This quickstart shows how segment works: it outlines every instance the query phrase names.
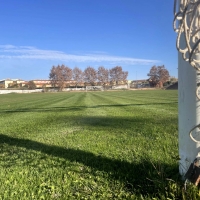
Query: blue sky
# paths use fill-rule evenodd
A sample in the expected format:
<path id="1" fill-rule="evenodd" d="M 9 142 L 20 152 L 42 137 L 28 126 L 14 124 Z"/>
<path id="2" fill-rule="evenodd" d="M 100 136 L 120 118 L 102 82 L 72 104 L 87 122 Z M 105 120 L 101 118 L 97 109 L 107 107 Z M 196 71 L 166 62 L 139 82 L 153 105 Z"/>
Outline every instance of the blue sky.
<path id="1" fill-rule="evenodd" d="M 173 16 L 173 0 L 72 0 L 7 0 L 1 1 L 0 10 L 0 79 L 11 78 L 18 78 L 26 80 L 37 79 L 48 79 L 50 70 L 53 65 L 64 64 L 72 68 L 78 66 L 83 70 L 89 66 L 96 68 L 103 66 L 109 69 L 116 66 L 120 66 L 129 73 L 128 79 L 130 80 L 147 78 L 147 74 L 153 65 L 164 65 L 168 69 L 171 76 L 177 77 L 177 51 L 175 46 L 176 36 L 172 28 Z"/>

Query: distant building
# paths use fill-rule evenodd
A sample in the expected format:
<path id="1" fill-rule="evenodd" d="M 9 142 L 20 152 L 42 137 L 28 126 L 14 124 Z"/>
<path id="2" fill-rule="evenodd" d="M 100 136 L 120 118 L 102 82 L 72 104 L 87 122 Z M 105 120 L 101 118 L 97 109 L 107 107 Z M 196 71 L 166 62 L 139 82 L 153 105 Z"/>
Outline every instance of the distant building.
<path id="1" fill-rule="evenodd" d="M 52 88 L 53 86 L 51 84 L 51 80 L 30 80 L 33 81 L 35 84 L 37 89 L 38 88 L 45 88 L 43 87 L 48 88 Z M 68 80 L 70 81 L 65 81 L 65 85 L 68 87 L 76 86 L 75 85 L 76 82 L 73 80 Z"/>
<path id="2" fill-rule="evenodd" d="M 2 79 L 4 80 L 0 80 L 0 88 L 20 88 L 25 87 L 25 88 L 27 87 L 28 88 L 29 81 L 25 81 L 20 79 Z M 52 88 L 51 81 L 52 80 L 30 80 L 33 81 L 36 86 L 36 88 Z M 70 81 L 65 81 L 66 88 L 67 87 L 75 87 L 76 85 L 76 81 L 72 80 L 68 80 Z M 81 84 L 77 84 L 83 86 L 84 85 L 83 83 Z"/>
<path id="3" fill-rule="evenodd" d="M 41 88 L 45 87 L 49 88 L 52 87 L 51 84 L 50 80 L 30 80 L 33 81 L 36 87 L 37 88 Z"/>
<path id="4" fill-rule="evenodd" d="M 17 86 L 15 87 L 19 86 L 17 87 L 23 87 L 27 82 L 23 80 L 19 79 L 2 79 L 4 80 L 0 80 L 0 88 L 11 88 Z"/>

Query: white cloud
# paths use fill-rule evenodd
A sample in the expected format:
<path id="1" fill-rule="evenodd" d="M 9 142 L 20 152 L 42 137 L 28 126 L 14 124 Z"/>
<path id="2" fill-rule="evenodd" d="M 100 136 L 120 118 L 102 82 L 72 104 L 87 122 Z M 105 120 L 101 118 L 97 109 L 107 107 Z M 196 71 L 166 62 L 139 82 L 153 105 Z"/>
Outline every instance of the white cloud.
<path id="1" fill-rule="evenodd" d="M 0 45 L 0 58 L 3 59 L 31 59 L 52 60 L 56 60 L 72 62 L 96 62 L 100 63 L 101 62 L 105 62 L 114 64 L 139 65 L 149 65 L 154 64 L 160 62 L 157 60 L 141 59 L 126 57 L 113 56 L 96 52 L 97 53 L 91 54 L 76 55 L 74 54 L 68 54 L 64 52 L 60 51 L 44 50 L 29 46 L 22 46 L 4 45 Z"/>

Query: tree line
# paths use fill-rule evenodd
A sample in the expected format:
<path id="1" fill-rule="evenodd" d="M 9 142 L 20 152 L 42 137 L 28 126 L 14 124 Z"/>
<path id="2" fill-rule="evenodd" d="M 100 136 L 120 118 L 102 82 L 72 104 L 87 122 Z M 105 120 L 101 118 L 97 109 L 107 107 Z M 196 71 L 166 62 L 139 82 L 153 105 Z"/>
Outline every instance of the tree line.
<path id="1" fill-rule="evenodd" d="M 52 66 L 52 67 L 49 74 L 49 78 L 53 87 L 57 87 L 61 90 L 65 87 L 66 87 L 67 82 L 74 80 L 73 81 L 76 87 L 84 83 L 84 85 L 88 84 L 93 86 L 97 84 L 103 86 L 112 84 L 127 83 L 128 71 L 123 71 L 122 67 L 121 66 L 117 66 L 110 69 L 106 69 L 105 67 L 101 66 L 96 70 L 95 68 L 88 66 L 83 72 L 80 68 L 76 67 L 72 69 L 67 66 L 63 65 L 60 65 L 56 66 Z"/>

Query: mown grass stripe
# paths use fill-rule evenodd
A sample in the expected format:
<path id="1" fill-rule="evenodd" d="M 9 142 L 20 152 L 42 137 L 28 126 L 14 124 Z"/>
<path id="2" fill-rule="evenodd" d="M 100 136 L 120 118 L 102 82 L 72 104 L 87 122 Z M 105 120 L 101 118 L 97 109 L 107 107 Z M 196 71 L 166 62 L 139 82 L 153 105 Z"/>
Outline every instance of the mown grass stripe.
<path id="1" fill-rule="evenodd" d="M 85 199 L 140 199 L 141 195 L 146 199 L 151 199 L 160 195 L 171 198 L 170 191 L 178 198 L 179 194 L 170 188 L 167 181 L 163 180 L 163 188 L 147 180 L 147 178 L 162 181 L 154 166 L 161 167 L 165 173 L 164 177 L 174 179 L 178 170 L 178 163 L 172 158 L 178 155 L 177 128 L 177 91 L 171 91 L 117 91 L 115 92 L 80 92 L 32 94 L 13 94 L 0 96 L 0 124 L 1 128 L 0 135 L 0 199 Z"/>

